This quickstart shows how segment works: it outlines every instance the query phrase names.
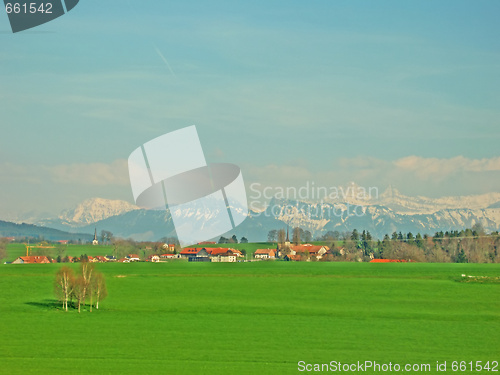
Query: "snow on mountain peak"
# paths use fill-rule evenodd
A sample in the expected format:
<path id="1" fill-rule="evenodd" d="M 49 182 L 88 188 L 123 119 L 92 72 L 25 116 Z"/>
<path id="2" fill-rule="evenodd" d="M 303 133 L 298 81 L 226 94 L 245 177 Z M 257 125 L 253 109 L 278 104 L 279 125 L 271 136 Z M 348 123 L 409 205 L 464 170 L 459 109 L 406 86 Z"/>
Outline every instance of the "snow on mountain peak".
<path id="1" fill-rule="evenodd" d="M 82 224 L 90 224 L 107 218 L 125 213 L 140 208 L 125 201 L 117 200 L 111 200 L 100 198 L 92 198 L 86 200 L 78 205 L 76 208 L 64 211 L 59 217 L 62 220 Z"/>

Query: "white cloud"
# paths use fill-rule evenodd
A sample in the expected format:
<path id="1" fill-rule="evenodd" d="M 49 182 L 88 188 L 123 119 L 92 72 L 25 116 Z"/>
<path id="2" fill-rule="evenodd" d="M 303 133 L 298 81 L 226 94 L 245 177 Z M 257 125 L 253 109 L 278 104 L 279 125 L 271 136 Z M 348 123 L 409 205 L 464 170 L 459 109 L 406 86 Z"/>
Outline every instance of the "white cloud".
<path id="1" fill-rule="evenodd" d="M 0 164 L 0 172 L 4 183 L 13 184 L 19 183 L 28 184 L 75 184 L 87 186 L 124 186 L 129 184 L 128 165 L 126 160 L 120 159 L 110 163 L 86 163 L 62 164 L 54 166 L 40 165 L 22 165 L 5 162 Z"/>
<path id="2" fill-rule="evenodd" d="M 96 186 L 106 185 L 128 185 L 129 181 L 127 161 L 119 159 L 111 163 L 111 164 L 99 163 L 59 165 L 50 167 L 46 167 L 51 176 L 53 182 L 65 184 L 98 185 Z"/>
<path id="3" fill-rule="evenodd" d="M 329 170 L 315 170 L 309 165 L 301 163 L 283 165 L 271 164 L 260 167 L 243 167 L 245 181 L 249 184 L 257 182 L 264 186 L 299 187 L 305 184 L 314 182 L 315 186 L 344 186 L 353 181 L 364 188 L 377 187 L 381 192 L 390 184 L 409 195 L 423 195 L 434 197 L 454 195 L 480 194 L 499 190 L 500 182 L 500 157 L 481 159 L 471 159 L 460 156 L 449 158 L 427 158 L 415 156 L 409 156 L 395 160 L 385 160 L 369 157 L 343 158 L 333 162 Z"/>
<path id="4" fill-rule="evenodd" d="M 500 157 L 477 159 L 471 159 L 460 156 L 445 159 L 431 158 L 426 158 L 415 156 L 410 156 L 396 160 L 393 163 L 396 167 L 404 171 L 413 172 L 422 179 L 437 178 L 461 172 L 479 172 L 500 171 Z"/>

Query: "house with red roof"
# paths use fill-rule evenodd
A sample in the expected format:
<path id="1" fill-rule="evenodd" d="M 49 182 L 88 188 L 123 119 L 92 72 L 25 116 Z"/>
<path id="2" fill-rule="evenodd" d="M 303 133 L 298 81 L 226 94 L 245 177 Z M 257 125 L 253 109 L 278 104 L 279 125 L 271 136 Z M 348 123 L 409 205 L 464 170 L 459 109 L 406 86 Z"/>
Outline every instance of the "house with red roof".
<path id="1" fill-rule="evenodd" d="M 180 257 L 183 258 L 188 259 L 188 261 L 193 262 L 209 262 L 210 260 L 209 253 L 206 251 L 209 249 L 201 248 L 184 248 L 180 253 Z"/>
<path id="2" fill-rule="evenodd" d="M 12 262 L 12 264 L 44 264 L 51 263 L 49 259 L 45 256 L 21 256 Z"/>
<path id="3" fill-rule="evenodd" d="M 257 259 L 275 259 L 275 249 L 257 249 L 254 253 L 254 257 Z"/>
<path id="4" fill-rule="evenodd" d="M 238 257 L 243 257 L 243 254 L 239 250 L 231 248 L 225 248 L 219 247 L 221 248 L 205 248 L 209 255 L 216 255 L 221 254 L 227 252 L 227 250 L 231 250 L 232 253 Z"/>
<path id="5" fill-rule="evenodd" d="M 304 255 L 308 254 L 317 258 L 318 260 L 322 258 L 325 253 L 331 249 L 327 246 L 324 246 L 308 244 L 304 244 L 300 245 L 290 245 L 291 255 Z"/>
<path id="6" fill-rule="evenodd" d="M 388 263 L 403 262 L 407 262 L 406 260 L 402 260 L 388 259 L 373 259 L 369 262 L 372 263 Z"/>
<path id="7" fill-rule="evenodd" d="M 188 258 L 194 256 L 208 256 L 208 254 L 207 249 L 199 247 L 194 247 L 196 248 L 184 248 L 180 253 L 181 257 L 184 258 Z"/>
<path id="8" fill-rule="evenodd" d="M 175 251 L 175 244 L 172 244 L 164 243 L 162 246 L 163 249 L 172 253 Z"/>
<path id="9" fill-rule="evenodd" d="M 141 260 L 139 256 L 136 254 L 130 254 L 126 257 L 129 261 L 130 262 L 139 261 Z"/>

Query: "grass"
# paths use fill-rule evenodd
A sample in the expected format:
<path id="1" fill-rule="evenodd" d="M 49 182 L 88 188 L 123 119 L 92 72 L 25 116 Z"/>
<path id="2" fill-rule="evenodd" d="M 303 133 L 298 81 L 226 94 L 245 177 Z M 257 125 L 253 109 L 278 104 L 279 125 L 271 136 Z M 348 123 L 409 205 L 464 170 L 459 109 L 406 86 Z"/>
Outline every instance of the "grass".
<path id="1" fill-rule="evenodd" d="M 79 257 L 84 254 L 91 256 L 113 254 L 113 247 L 108 245 L 99 245 L 95 246 L 91 245 L 48 245 L 52 247 L 44 248 L 38 248 L 36 244 L 31 244 L 30 255 L 49 255 L 56 259 L 59 254 L 63 257 L 67 255 L 75 257 Z M 4 261 L 10 262 L 16 259 L 20 256 L 26 256 L 26 247 L 24 244 L 12 243 L 8 244 L 7 251 L 8 256 Z"/>
<path id="2" fill-rule="evenodd" d="M 85 245 L 49 245 L 54 248 L 37 248 L 36 244 L 32 247 L 30 255 L 35 255 L 40 254 L 45 255 L 49 255 L 56 259 L 59 254 L 63 257 L 67 255 L 75 257 L 79 257 L 83 254 L 90 256 L 113 254 L 113 246 L 109 245 L 100 245 L 94 246 L 89 244 Z M 240 250 L 245 249 L 249 258 L 251 258 L 256 249 L 265 248 L 276 249 L 276 243 L 265 243 L 252 243 L 230 244 L 221 244 L 195 245 L 191 247 L 221 247 L 234 248 Z M 8 245 L 8 256 L 4 261 L 10 262 L 16 259 L 20 256 L 26 256 L 26 247 L 24 244 L 12 243 Z"/>
<path id="3" fill-rule="evenodd" d="M 500 332 L 500 285 L 493 283 L 480 284 L 459 282 L 462 274 L 495 277 L 500 276 L 500 266 L 493 264 L 401 264 L 260 262 L 228 264 L 172 262 L 168 263 L 97 264 L 98 269 L 106 275 L 109 295 L 97 312 L 62 312 L 52 293 L 52 282 L 59 265 L 0 265 L 0 374 L 64 374 L 68 373 L 131 374 L 298 374 L 298 361 L 313 363 L 376 361 L 380 363 L 430 363 L 434 372 L 436 361 L 448 361 L 449 374 L 452 361 L 499 361 Z"/>

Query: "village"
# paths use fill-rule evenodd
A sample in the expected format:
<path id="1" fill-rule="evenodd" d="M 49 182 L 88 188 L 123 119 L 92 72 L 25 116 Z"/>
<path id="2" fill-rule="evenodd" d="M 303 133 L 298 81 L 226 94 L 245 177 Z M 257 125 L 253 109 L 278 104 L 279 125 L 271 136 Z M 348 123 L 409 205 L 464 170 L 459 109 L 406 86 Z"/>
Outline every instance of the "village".
<path id="1" fill-rule="evenodd" d="M 166 252 L 162 254 L 152 254 L 146 257 L 142 257 L 137 254 L 131 254 L 119 259 L 112 255 L 101 255 L 91 256 L 83 255 L 80 257 L 67 256 L 59 259 L 43 255 L 31 255 L 21 256 L 10 263 L 13 264 L 38 264 L 61 263 L 75 263 L 85 261 L 92 263 L 103 263 L 112 262 L 121 263 L 144 262 L 150 262 L 154 263 L 167 262 L 174 260 L 186 260 L 189 262 L 222 262 L 229 263 L 247 261 L 260 261 L 281 259 L 285 261 L 296 261 L 314 258 L 314 260 L 320 260 L 331 253 L 330 247 L 310 244 L 296 245 L 286 245 L 286 251 L 284 246 L 279 245 L 275 248 L 257 249 L 254 253 L 252 259 L 248 259 L 243 252 L 237 249 L 224 247 L 190 247 L 182 249 L 180 252 L 176 253 L 174 244 L 165 244 L 164 248 Z"/>

